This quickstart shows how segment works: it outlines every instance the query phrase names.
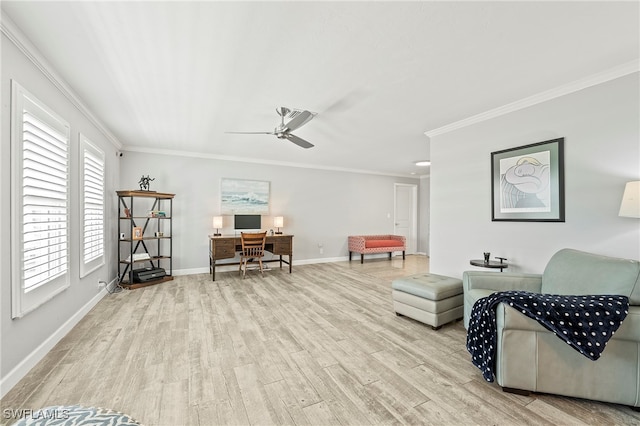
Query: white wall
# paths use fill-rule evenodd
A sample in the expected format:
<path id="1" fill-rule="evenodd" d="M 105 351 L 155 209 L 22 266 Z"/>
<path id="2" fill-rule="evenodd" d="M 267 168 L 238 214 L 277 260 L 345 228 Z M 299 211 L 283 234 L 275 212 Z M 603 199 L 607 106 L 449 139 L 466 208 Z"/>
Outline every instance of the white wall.
<path id="1" fill-rule="evenodd" d="M 79 133 L 81 132 L 106 153 L 106 188 L 108 193 L 113 193 L 117 186 L 119 167 L 115 157 L 116 148 L 95 126 L 6 36 L 2 33 L 1 48 L 1 101 L 2 105 L 0 159 L 0 208 L 1 212 L 0 233 L 3 237 L 0 241 L 0 395 L 2 395 L 34 365 L 104 294 L 98 287 L 98 280 L 109 281 L 115 277 L 114 257 L 115 221 L 109 222 L 106 229 L 108 247 L 106 265 L 82 279 L 79 274 L 81 219 L 79 172 L 81 165 L 79 150 Z M 10 219 L 10 157 L 11 82 L 12 78 L 71 124 L 70 162 L 71 193 L 70 264 L 71 283 L 70 287 L 37 309 L 18 319 L 11 319 L 11 270 Z M 113 210 L 117 204 L 110 197 L 107 201 L 107 208 Z"/>
<path id="2" fill-rule="evenodd" d="M 392 233 L 394 228 L 393 216 L 394 206 L 394 183 L 421 183 L 416 179 L 274 165 L 257 164 L 175 155 L 126 152 L 121 160 L 121 189 L 139 189 L 138 182 L 142 174 L 155 178 L 149 189 L 176 194 L 173 205 L 173 235 L 174 274 L 208 272 L 208 235 L 213 234 L 212 217 L 220 214 L 220 183 L 222 178 L 270 181 L 270 215 L 263 217 L 263 229 L 273 229 L 273 216 L 285 216 L 283 232 L 294 235 L 294 264 L 328 261 L 348 257 L 347 236 L 355 234 Z M 226 216 L 223 234 L 233 233 L 232 216 Z M 317 245 L 323 244 L 323 254 Z"/>
<path id="3" fill-rule="evenodd" d="M 422 177 L 420 180 L 418 201 L 419 205 L 419 224 L 418 251 L 428 256 L 430 252 L 430 248 L 429 244 L 430 240 L 430 175 Z"/>
<path id="4" fill-rule="evenodd" d="M 469 265 L 469 260 L 480 258 L 484 250 L 509 259 L 511 271 L 541 273 L 548 260 L 559 248 L 568 247 L 611 256 L 640 259 L 640 220 L 617 217 L 625 182 L 640 179 L 640 140 L 639 75 L 635 73 L 512 113 L 431 138 L 431 272 L 460 277 L 463 271 L 476 268 Z M 552 139 L 565 137 L 566 223 L 491 222 L 490 152 Z"/>

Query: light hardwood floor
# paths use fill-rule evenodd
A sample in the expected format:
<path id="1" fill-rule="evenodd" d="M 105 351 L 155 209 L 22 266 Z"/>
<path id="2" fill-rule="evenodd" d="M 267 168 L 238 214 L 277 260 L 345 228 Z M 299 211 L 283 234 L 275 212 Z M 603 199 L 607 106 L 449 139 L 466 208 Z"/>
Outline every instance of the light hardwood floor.
<path id="1" fill-rule="evenodd" d="M 627 407 L 549 395 L 520 396 L 503 392 L 496 384 L 486 383 L 477 369 L 471 365 L 465 346 L 465 331 L 460 321 L 437 330 L 393 313 L 389 283 L 396 277 L 429 270 L 428 257 L 408 255 L 406 261 L 381 259 L 308 265 L 294 267 L 293 275 L 278 269 L 266 272 L 264 277 L 251 270 L 243 281 L 236 272 L 219 273 L 215 283 L 206 274 L 176 277 L 175 281 L 107 296 L 0 402 L 3 413 L 5 409 L 36 409 L 51 405 L 78 404 L 108 408 L 123 412 L 146 425 L 187 425 L 306 424 L 324 425 L 409 424 L 530 424 L 534 425 L 583 424 L 640 424 L 640 414 Z"/>

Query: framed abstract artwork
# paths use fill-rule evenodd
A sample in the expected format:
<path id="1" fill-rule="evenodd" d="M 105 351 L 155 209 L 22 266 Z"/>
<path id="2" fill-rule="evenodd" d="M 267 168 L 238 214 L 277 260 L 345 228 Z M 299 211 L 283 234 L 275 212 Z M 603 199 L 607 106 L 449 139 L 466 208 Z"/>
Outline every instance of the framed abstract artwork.
<path id="1" fill-rule="evenodd" d="M 267 181 L 262 181 L 235 179 L 222 178 L 221 185 L 221 214 L 254 214 L 269 215 L 269 199 L 270 183 Z"/>
<path id="2" fill-rule="evenodd" d="M 546 141 L 494 152 L 491 153 L 491 165 L 492 221 L 524 221 L 547 222 L 565 222 L 564 177 L 564 137 Z"/>

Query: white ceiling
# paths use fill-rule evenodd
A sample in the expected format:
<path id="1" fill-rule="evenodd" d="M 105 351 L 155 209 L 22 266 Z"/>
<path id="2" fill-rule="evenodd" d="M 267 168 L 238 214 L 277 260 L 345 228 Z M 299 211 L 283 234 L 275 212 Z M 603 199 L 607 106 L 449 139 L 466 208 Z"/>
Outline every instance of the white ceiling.
<path id="1" fill-rule="evenodd" d="M 205 2 L 185 1 L 163 2 L 64 2 L 2 1 L 2 8 L 81 99 L 128 150 L 180 151 L 190 155 L 243 159 L 352 170 L 364 170 L 393 175 L 425 174 L 413 162 L 430 157 L 425 132 L 624 64 L 639 58 L 639 2 L 395 2 Z M 269 135 L 232 135 L 225 131 L 270 131 L 280 122 L 275 110 L 278 105 L 316 111 L 317 117 L 293 133 L 317 145 L 308 150 Z"/>

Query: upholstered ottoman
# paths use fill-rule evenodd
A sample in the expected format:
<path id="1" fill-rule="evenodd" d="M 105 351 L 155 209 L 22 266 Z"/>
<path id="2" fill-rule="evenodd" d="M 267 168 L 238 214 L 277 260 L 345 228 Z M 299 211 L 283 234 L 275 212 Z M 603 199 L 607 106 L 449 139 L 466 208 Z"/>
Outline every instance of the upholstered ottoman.
<path id="1" fill-rule="evenodd" d="M 409 317 L 426 324 L 431 325 L 433 329 L 437 330 L 444 324 L 462 318 L 464 309 L 462 281 L 455 278 L 433 274 L 424 273 L 396 279 L 392 283 L 392 293 L 393 303 L 396 315 Z"/>

